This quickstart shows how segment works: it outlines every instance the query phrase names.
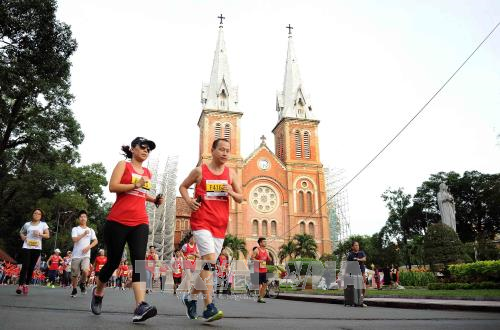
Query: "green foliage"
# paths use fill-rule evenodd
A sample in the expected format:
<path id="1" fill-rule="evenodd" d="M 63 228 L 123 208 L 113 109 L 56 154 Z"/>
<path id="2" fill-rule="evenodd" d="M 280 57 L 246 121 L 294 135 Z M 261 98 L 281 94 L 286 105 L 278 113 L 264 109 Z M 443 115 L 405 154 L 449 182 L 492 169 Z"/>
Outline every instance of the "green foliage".
<path id="1" fill-rule="evenodd" d="M 427 286 L 429 290 L 467 290 L 488 289 L 500 289 L 500 283 L 490 282 L 479 282 L 477 283 L 431 283 Z"/>
<path id="2" fill-rule="evenodd" d="M 299 264 L 300 262 L 300 275 L 304 276 L 305 275 L 307 274 L 308 269 L 314 265 L 318 267 L 323 267 L 323 263 L 313 258 L 298 258 L 296 259 L 292 259 L 287 262 L 288 270 L 289 268 L 290 273 L 295 272 L 296 272 L 296 263 Z"/>
<path id="3" fill-rule="evenodd" d="M 424 238 L 424 253 L 426 261 L 432 266 L 438 264 L 448 265 L 452 263 L 462 262 L 467 259 L 467 255 L 464 252 L 464 248 L 456 233 L 451 228 L 446 225 L 440 223 L 429 226 L 428 230 Z"/>
<path id="4" fill-rule="evenodd" d="M 278 254 L 279 262 L 282 263 L 284 259 L 289 258 L 287 257 L 293 258 L 296 250 L 296 246 L 294 241 L 292 240 L 290 240 L 290 241 L 282 245 L 279 250 Z"/>
<path id="5" fill-rule="evenodd" d="M 314 239 L 311 235 L 307 234 L 296 234 L 293 239 L 295 244 L 295 250 L 294 254 L 296 257 L 309 258 L 315 258 L 317 250 L 317 245 Z"/>
<path id="6" fill-rule="evenodd" d="M 496 282 L 500 282 L 500 260 L 493 261 L 480 261 L 472 263 L 451 265 L 447 268 L 455 281 L 471 282 L 492 281 Z"/>
<path id="7" fill-rule="evenodd" d="M 233 258 L 239 261 L 240 253 L 247 259 L 248 253 L 246 246 L 245 240 L 239 238 L 230 234 L 227 234 L 224 240 L 223 247 L 227 247 L 230 248 L 233 254 Z"/>
<path id="8" fill-rule="evenodd" d="M 31 212 L 34 207 L 42 207 L 46 213 L 45 219 L 50 227 L 52 239 L 43 244 L 45 254 L 53 248 L 54 233 L 59 219 L 58 245 L 65 248 L 72 244 L 68 232 L 74 224 L 75 214 L 61 213 L 65 211 L 76 211 L 83 208 L 88 210 L 91 220 L 99 228 L 105 219 L 102 186 L 107 184 L 103 164 L 77 166 L 80 159 L 77 149 L 83 140 L 83 133 L 70 108 L 73 97 L 70 93 L 70 57 L 76 49 L 76 42 L 72 37 L 70 27 L 56 19 L 56 0 L 28 1 L 5 0 L 0 2 L 0 225 L 2 229 L 1 246 L 14 256 L 19 249 L 20 243 L 18 232 L 23 223 L 31 219 Z M 100 216 L 92 219 L 94 213 Z"/>
<path id="9" fill-rule="evenodd" d="M 334 254 L 330 254 L 326 253 L 322 255 L 319 259 L 319 260 L 323 262 L 328 261 L 336 261 L 337 259 L 337 258 Z"/>
<path id="10" fill-rule="evenodd" d="M 436 278 L 433 272 L 419 272 L 401 271 L 399 274 L 400 284 L 404 286 L 427 286 L 428 284 L 436 282 Z"/>

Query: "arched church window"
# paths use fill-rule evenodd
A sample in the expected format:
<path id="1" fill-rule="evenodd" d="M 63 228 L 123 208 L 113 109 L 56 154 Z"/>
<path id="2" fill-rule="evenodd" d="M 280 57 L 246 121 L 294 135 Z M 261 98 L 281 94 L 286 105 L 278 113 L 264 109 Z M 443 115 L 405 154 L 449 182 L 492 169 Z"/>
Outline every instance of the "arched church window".
<path id="1" fill-rule="evenodd" d="M 299 191 L 298 196 L 298 211 L 300 212 L 304 212 L 304 195 L 303 191 Z"/>
<path id="2" fill-rule="evenodd" d="M 268 224 L 267 220 L 263 220 L 262 223 L 262 236 L 265 237 L 268 235 Z"/>
<path id="3" fill-rule="evenodd" d="M 310 151 L 310 133 L 306 131 L 305 133 L 304 131 L 304 154 L 305 158 L 309 159 L 311 154 Z"/>
<path id="4" fill-rule="evenodd" d="M 258 234 L 258 221 L 254 219 L 252 223 L 252 235 L 257 236 Z"/>
<path id="5" fill-rule="evenodd" d="M 277 234 L 277 225 L 276 221 L 272 220 L 271 223 L 271 234 L 272 236 L 276 236 Z"/>
<path id="6" fill-rule="evenodd" d="M 312 235 L 310 236 L 315 237 L 315 228 L 314 223 L 310 222 L 308 225 L 309 235 Z"/>
<path id="7" fill-rule="evenodd" d="M 227 98 L 225 89 L 222 89 L 221 93 L 219 95 L 219 100 L 220 108 L 222 109 L 226 109 L 226 98 Z"/>
<path id="8" fill-rule="evenodd" d="M 216 123 L 215 126 L 215 139 L 217 139 L 221 138 L 221 125 L 220 123 Z"/>
<path id="9" fill-rule="evenodd" d="M 313 201 L 312 194 L 309 190 L 306 195 L 307 195 L 307 212 L 312 213 L 313 211 Z"/>
<path id="10" fill-rule="evenodd" d="M 230 140 L 231 132 L 231 127 L 229 123 L 226 123 L 225 126 L 224 133 L 224 137 L 225 139 Z"/>
<path id="11" fill-rule="evenodd" d="M 295 149 L 296 158 L 301 158 L 302 156 L 302 150 L 301 135 L 299 131 L 297 130 L 295 133 L 295 143 L 296 151 Z"/>
<path id="12" fill-rule="evenodd" d="M 300 234 L 305 234 L 305 224 L 306 223 L 302 222 L 300 224 Z"/>

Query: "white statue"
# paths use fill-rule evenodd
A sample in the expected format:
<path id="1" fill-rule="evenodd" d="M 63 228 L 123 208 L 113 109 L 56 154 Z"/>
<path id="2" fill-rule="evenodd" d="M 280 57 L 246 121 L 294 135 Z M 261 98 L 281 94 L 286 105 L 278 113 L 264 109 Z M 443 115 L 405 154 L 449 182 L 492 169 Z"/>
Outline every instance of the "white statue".
<path id="1" fill-rule="evenodd" d="M 442 223 L 447 225 L 453 229 L 456 232 L 455 206 L 453 196 L 448 192 L 448 187 L 444 182 L 439 185 L 440 190 L 437 195 L 437 199 L 440 212 L 441 216 Z"/>

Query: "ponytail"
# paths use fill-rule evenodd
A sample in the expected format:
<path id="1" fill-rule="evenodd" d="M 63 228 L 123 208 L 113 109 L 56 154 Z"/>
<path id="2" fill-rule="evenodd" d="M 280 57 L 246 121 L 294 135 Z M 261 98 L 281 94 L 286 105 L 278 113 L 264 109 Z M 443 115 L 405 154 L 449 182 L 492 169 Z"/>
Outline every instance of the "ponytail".
<path id="1" fill-rule="evenodd" d="M 128 158 L 132 159 L 132 155 L 133 157 L 131 150 L 130 151 L 130 146 L 124 145 L 121 148 L 122 152 L 123 150 L 123 155 L 127 158 Z"/>

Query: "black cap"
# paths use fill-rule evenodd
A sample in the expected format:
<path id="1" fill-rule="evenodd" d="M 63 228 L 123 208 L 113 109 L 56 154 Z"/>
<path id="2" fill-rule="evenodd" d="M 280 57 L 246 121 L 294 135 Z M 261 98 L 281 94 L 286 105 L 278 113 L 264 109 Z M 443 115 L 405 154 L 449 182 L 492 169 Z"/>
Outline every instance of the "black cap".
<path id="1" fill-rule="evenodd" d="M 137 145 L 144 146 L 142 145 L 146 145 L 149 147 L 150 151 L 154 150 L 156 146 L 154 142 L 145 138 L 141 137 L 136 137 L 131 143 L 131 147 L 133 147 Z"/>

